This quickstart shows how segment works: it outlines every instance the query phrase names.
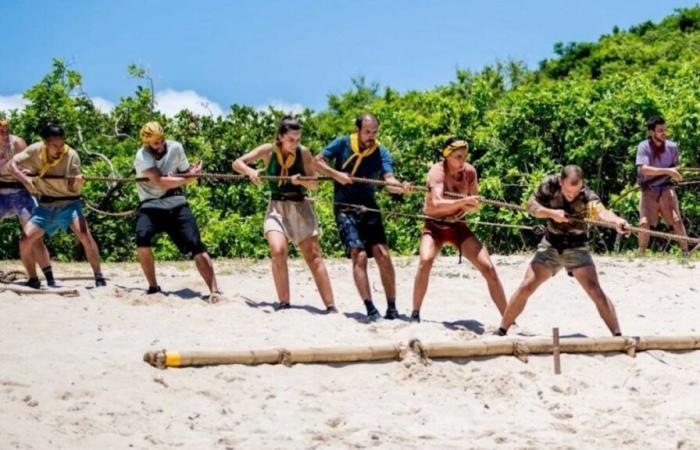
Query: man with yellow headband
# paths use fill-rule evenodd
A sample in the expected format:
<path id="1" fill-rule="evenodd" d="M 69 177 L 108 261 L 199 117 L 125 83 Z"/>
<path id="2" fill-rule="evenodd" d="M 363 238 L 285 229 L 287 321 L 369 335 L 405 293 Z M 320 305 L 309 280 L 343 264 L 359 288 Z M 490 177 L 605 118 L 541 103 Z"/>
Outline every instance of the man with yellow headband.
<path id="1" fill-rule="evenodd" d="M 476 169 L 466 161 L 468 150 L 468 145 L 465 139 L 455 136 L 447 140 L 442 151 L 443 161 L 434 164 L 429 171 L 427 183 L 428 191 L 425 196 L 424 214 L 433 218 L 426 220 L 422 233 L 419 250 L 420 261 L 414 282 L 412 322 L 420 322 L 420 309 L 427 290 L 431 268 L 443 245 L 450 245 L 454 247 L 472 263 L 486 280 L 490 296 L 501 314 L 505 311 L 507 302 L 503 287 L 492 262 L 487 248 L 482 244 L 465 222 L 464 218 L 467 213 L 475 212 L 478 208 L 478 183 Z M 445 192 L 459 193 L 462 198 L 446 197 Z"/>
<path id="2" fill-rule="evenodd" d="M 137 152 L 134 162 L 137 177 L 147 177 L 149 182 L 136 184 L 140 201 L 136 221 L 136 239 L 138 258 L 148 284 L 147 294 L 154 294 L 162 291 L 156 280 L 155 263 L 150 244 L 156 235 L 162 232 L 167 233 L 181 253 L 193 258 L 196 266 L 210 291 L 208 301 L 213 304 L 221 299 L 212 261 L 201 240 L 200 233 L 194 217 L 187 203 L 183 186 L 195 182 L 197 178 L 177 176 L 177 174 L 195 175 L 201 172 L 202 162 L 192 165 L 188 161 L 182 145 L 178 142 L 165 139 L 163 130 L 158 122 L 148 122 L 141 128 L 140 135 L 143 145 Z"/>
<path id="3" fill-rule="evenodd" d="M 71 229 L 79 239 L 94 273 L 96 287 L 105 286 L 106 282 L 101 272 L 101 261 L 98 247 L 91 234 L 82 212 L 80 195 L 84 180 L 81 173 L 79 155 L 65 143 L 65 133 L 60 126 L 49 124 L 41 132 L 42 141 L 33 144 L 14 156 L 8 166 L 9 170 L 25 187 L 29 192 L 37 196 L 38 204 L 33 210 L 29 221 L 23 229 L 23 235 L 20 241 L 20 254 L 29 278 L 28 286 L 39 289 L 40 285 L 36 272 L 35 245 L 46 234 L 51 236 L 57 231 Z"/>
<path id="4" fill-rule="evenodd" d="M 12 176 L 6 166 L 15 155 L 27 148 L 26 142 L 21 138 L 10 133 L 10 122 L 5 119 L 0 119 L 0 220 L 10 217 L 16 216 L 20 222 L 21 227 L 24 228 L 29 220 L 33 209 L 36 205 L 36 201 L 19 181 Z M 47 285 L 52 287 L 56 286 L 51 266 L 49 253 L 42 238 L 35 242 L 32 252 L 35 260 L 46 277 Z"/>
<path id="5" fill-rule="evenodd" d="M 353 183 L 352 177 L 376 179 L 381 175 L 385 181 L 398 186 L 387 186 L 388 192 L 401 193 L 409 192 L 411 188 L 409 183 L 400 184 L 393 175 L 392 158 L 387 148 L 377 142 L 376 138 L 380 124 L 376 117 L 370 114 L 361 114 L 355 121 L 355 133 L 337 138 L 322 151 L 316 158 L 318 170 L 334 179 L 334 212 L 341 240 L 346 250 L 346 255 L 352 258 L 355 284 L 366 307 L 368 321 L 373 322 L 381 317 L 372 300 L 367 271 L 368 258 L 374 257 L 378 267 L 388 303 L 385 319 L 398 319 L 398 311 L 395 304 L 396 292 L 394 268 L 390 257 L 381 214 L 346 206 L 354 205 L 378 209 L 375 197 L 375 186 L 365 183 Z"/>
<path id="6" fill-rule="evenodd" d="M 618 233 L 629 234 L 629 223 L 604 207 L 596 193 L 585 185 L 581 168 L 575 165 L 565 166 L 560 175 L 553 175 L 544 179 L 530 198 L 528 204 L 529 213 L 534 217 L 548 219 L 544 236 L 529 266 L 524 279 L 511 298 L 502 319 L 498 334 L 505 335 L 508 329 L 522 312 L 528 299 L 542 283 L 554 276 L 561 268 L 565 268 L 569 275 L 575 278 L 594 302 L 599 314 L 612 334 L 616 336 L 622 335 L 614 306 L 599 284 L 596 268 L 587 247 L 588 235 L 588 225 L 582 219 L 590 218 L 609 222 L 615 225 Z"/>

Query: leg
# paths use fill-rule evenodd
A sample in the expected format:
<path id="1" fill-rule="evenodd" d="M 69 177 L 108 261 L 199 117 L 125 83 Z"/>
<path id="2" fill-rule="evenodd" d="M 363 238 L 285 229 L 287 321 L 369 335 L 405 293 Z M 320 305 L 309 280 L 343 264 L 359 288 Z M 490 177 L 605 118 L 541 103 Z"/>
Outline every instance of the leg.
<path id="1" fill-rule="evenodd" d="M 290 295 L 288 269 L 287 263 L 288 251 L 288 242 L 283 233 L 276 231 L 270 231 L 265 235 L 270 248 L 271 256 L 271 262 L 273 278 L 279 302 L 282 303 L 290 303 Z"/>
<path id="2" fill-rule="evenodd" d="M 143 272 L 149 287 L 149 293 L 154 293 L 159 291 L 156 277 L 154 257 L 151 248 L 151 241 L 160 229 L 159 225 L 164 221 L 161 217 L 159 220 L 159 211 L 152 209 L 147 209 L 143 210 L 139 210 L 136 219 L 135 227 L 136 235 L 137 256 Z"/>
<path id="3" fill-rule="evenodd" d="M 312 273 L 315 282 L 325 307 L 334 306 L 334 298 L 330 280 L 322 255 L 319 241 L 317 235 L 304 240 L 299 243 L 299 248 L 302 253 L 304 258 Z"/>
<path id="4" fill-rule="evenodd" d="M 502 316 L 506 311 L 507 303 L 503 287 L 493 264 L 491 260 L 487 249 L 475 236 L 471 236 L 462 243 L 462 253 L 480 272 L 486 281 L 491 299 L 494 302 Z"/>
<path id="5" fill-rule="evenodd" d="M 571 270 L 574 276 L 589 296 L 594 302 L 600 315 L 613 335 L 620 335 L 620 329 L 615 309 L 612 303 L 603 291 L 599 284 L 598 278 L 595 266 L 585 266 Z"/>
<path id="6" fill-rule="evenodd" d="M 182 254 L 191 255 L 199 272 L 209 289 L 211 294 L 218 293 L 218 285 L 216 279 L 212 261 L 201 241 L 201 237 L 194 217 L 187 204 L 168 211 L 166 218 L 167 223 L 164 226 L 165 230 Z M 209 299 L 210 304 L 219 300 L 216 295 L 211 295 Z"/>
<path id="7" fill-rule="evenodd" d="M 417 272 L 414 280 L 413 297 L 413 311 L 419 311 L 428 288 L 430 272 L 435 258 L 439 254 L 441 246 L 434 239 L 430 234 L 423 234 L 421 238 L 419 250 L 419 263 Z"/>
<path id="8" fill-rule="evenodd" d="M 680 214 L 680 209 L 677 196 L 673 189 L 668 189 L 662 193 L 660 200 L 660 211 L 665 223 L 673 228 L 675 234 L 681 236 L 688 236 Z M 681 248 L 686 255 L 688 252 L 688 241 L 678 241 Z"/>
<path id="9" fill-rule="evenodd" d="M 362 248 L 351 248 L 350 253 L 352 259 L 353 269 L 353 276 L 358 292 L 363 300 L 371 300 L 371 294 L 367 271 L 367 265 L 368 259 L 367 252 Z"/>
<path id="10" fill-rule="evenodd" d="M 201 252 L 194 256 L 195 264 L 200 274 L 204 280 L 208 287 L 211 293 L 216 293 L 219 291 L 217 282 L 214 271 L 213 262 L 207 252 Z"/>
<path id="11" fill-rule="evenodd" d="M 98 247 L 90 232 L 89 228 L 83 216 L 74 219 L 71 225 L 71 229 L 76 235 L 82 244 L 85 251 L 86 257 L 91 266 L 92 269 L 95 274 L 101 274 L 101 266 L 100 268 L 101 261 Z"/>
<path id="12" fill-rule="evenodd" d="M 138 246 L 137 251 L 138 259 L 145 277 L 150 288 L 154 288 L 158 287 L 156 278 L 154 257 L 152 251 L 150 247 L 144 247 Z"/>
<path id="13" fill-rule="evenodd" d="M 51 265 L 49 252 L 43 240 L 44 239 L 37 239 L 34 243 L 32 250 L 32 254 L 34 261 L 38 264 L 41 269 L 45 269 Z M 25 228 L 31 216 L 27 213 L 18 216 L 22 229 Z"/>
<path id="14" fill-rule="evenodd" d="M 659 203 L 655 192 L 647 190 L 643 190 L 641 194 L 640 203 L 640 221 L 639 226 L 646 230 L 655 227 L 658 221 L 659 211 Z M 644 256 L 648 247 L 649 239 L 649 233 L 641 232 L 638 238 L 640 256 Z"/>
<path id="15" fill-rule="evenodd" d="M 30 279 L 37 278 L 36 261 L 34 258 L 34 249 L 36 241 L 41 240 L 44 234 L 43 229 L 32 223 L 27 223 L 24 227 L 20 239 L 20 256 L 28 276 Z"/>
<path id="16" fill-rule="evenodd" d="M 552 277 L 552 272 L 544 264 L 534 261 L 530 264 L 523 280 L 520 285 L 512 296 L 505 310 L 501 323 L 501 328 L 507 330 L 522 312 L 529 298 L 543 282 Z"/>
<path id="17" fill-rule="evenodd" d="M 396 299 L 395 273 L 389 252 L 388 247 L 384 244 L 375 244 L 372 248 L 372 252 L 379 269 L 381 279 L 386 295 L 387 299 Z"/>

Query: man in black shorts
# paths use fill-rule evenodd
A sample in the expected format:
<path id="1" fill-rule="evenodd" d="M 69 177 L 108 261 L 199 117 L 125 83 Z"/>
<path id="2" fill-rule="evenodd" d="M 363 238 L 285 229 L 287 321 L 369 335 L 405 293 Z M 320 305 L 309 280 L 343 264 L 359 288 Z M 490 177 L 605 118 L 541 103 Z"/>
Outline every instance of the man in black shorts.
<path id="1" fill-rule="evenodd" d="M 194 259 L 197 268 L 210 290 L 208 301 L 214 303 L 221 300 L 212 261 L 201 241 L 199 230 L 186 200 L 182 186 L 194 182 L 196 177 L 185 178 L 172 175 L 179 173 L 197 174 L 201 171 L 202 162 L 190 166 L 181 144 L 175 141 L 165 140 L 163 130 L 157 122 L 149 122 L 143 126 L 140 135 L 143 145 L 136 154 L 134 165 L 138 177 L 147 177 L 150 182 L 137 184 L 140 201 L 136 223 L 136 238 L 139 262 L 149 285 L 148 293 L 153 294 L 161 291 L 156 281 L 154 258 L 151 249 L 151 241 L 157 233 L 166 232 L 181 252 L 190 256 Z"/>
<path id="2" fill-rule="evenodd" d="M 362 114 L 355 121 L 356 133 L 338 137 L 323 150 L 316 158 L 318 169 L 335 180 L 334 187 L 334 210 L 339 233 L 347 254 L 353 260 L 353 274 L 356 286 L 366 306 L 368 322 L 373 322 L 381 317 L 372 300 L 367 271 L 368 258 L 374 257 L 378 267 L 387 299 L 386 319 L 397 319 L 398 315 L 395 302 L 396 297 L 395 276 L 393 265 L 389 253 L 381 215 L 377 212 L 363 211 L 357 207 L 363 206 L 374 209 L 378 209 L 375 197 L 375 187 L 370 184 L 352 182 L 352 177 L 375 178 L 382 175 L 385 182 L 400 184 L 393 175 L 392 159 L 388 150 L 376 140 L 379 124 L 377 118 L 370 114 Z M 411 191 L 411 185 L 405 182 L 402 186 L 387 186 L 388 191 L 394 193 L 403 193 Z"/>

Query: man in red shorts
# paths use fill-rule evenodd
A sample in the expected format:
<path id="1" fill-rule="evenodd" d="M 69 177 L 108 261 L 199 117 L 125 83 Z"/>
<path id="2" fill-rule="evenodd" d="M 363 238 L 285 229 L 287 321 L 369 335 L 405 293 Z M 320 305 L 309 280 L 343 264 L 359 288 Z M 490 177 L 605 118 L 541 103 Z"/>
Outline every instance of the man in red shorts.
<path id="1" fill-rule="evenodd" d="M 439 253 L 443 245 L 451 245 L 458 249 L 481 273 L 486 280 L 490 296 L 502 315 L 507 304 L 503 288 L 486 248 L 469 228 L 463 219 L 466 214 L 477 210 L 479 206 L 477 173 L 473 166 L 465 162 L 468 150 L 468 144 L 463 138 L 452 137 L 446 142 L 442 152 L 444 159 L 431 167 L 428 176 L 428 192 L 425 197 L 424 214 L 432 218 L 426 220 L 422 233 L 419 252 L 420 260 L 414 283 L 412 321 L 420 322 L 420 309 L 428 287 L 429 276 L 434 260 Z M 445 198 L 444 192 L 452 192 L 462 194 L 462 198 Z"/>

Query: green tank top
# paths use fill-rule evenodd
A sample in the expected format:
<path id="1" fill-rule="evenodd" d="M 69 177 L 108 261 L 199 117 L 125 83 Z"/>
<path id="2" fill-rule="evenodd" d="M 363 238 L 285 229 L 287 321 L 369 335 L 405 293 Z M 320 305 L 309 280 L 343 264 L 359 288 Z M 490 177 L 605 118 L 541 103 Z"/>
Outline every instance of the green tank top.
<path id="1" fill-rule="evenodd" d="M 299 185 L 295 185 L 288 181 L 270 182 L 269 185 L 272 199 L 283 199 L 286 197 L 290 199 L 302 199 L 305 195 L 305 189 Z M 302 153 L 302 146 L 298 146 L 296 150 L 295 161 L 288 171 L 289 176 L 298 174 L 305 175 Z M 264 175 L 277 176 L 281 175 L 282 168 L 278 161 L 277 157 L 274 151 L 271 154 L 269 162 L 265 170 Z"/>

